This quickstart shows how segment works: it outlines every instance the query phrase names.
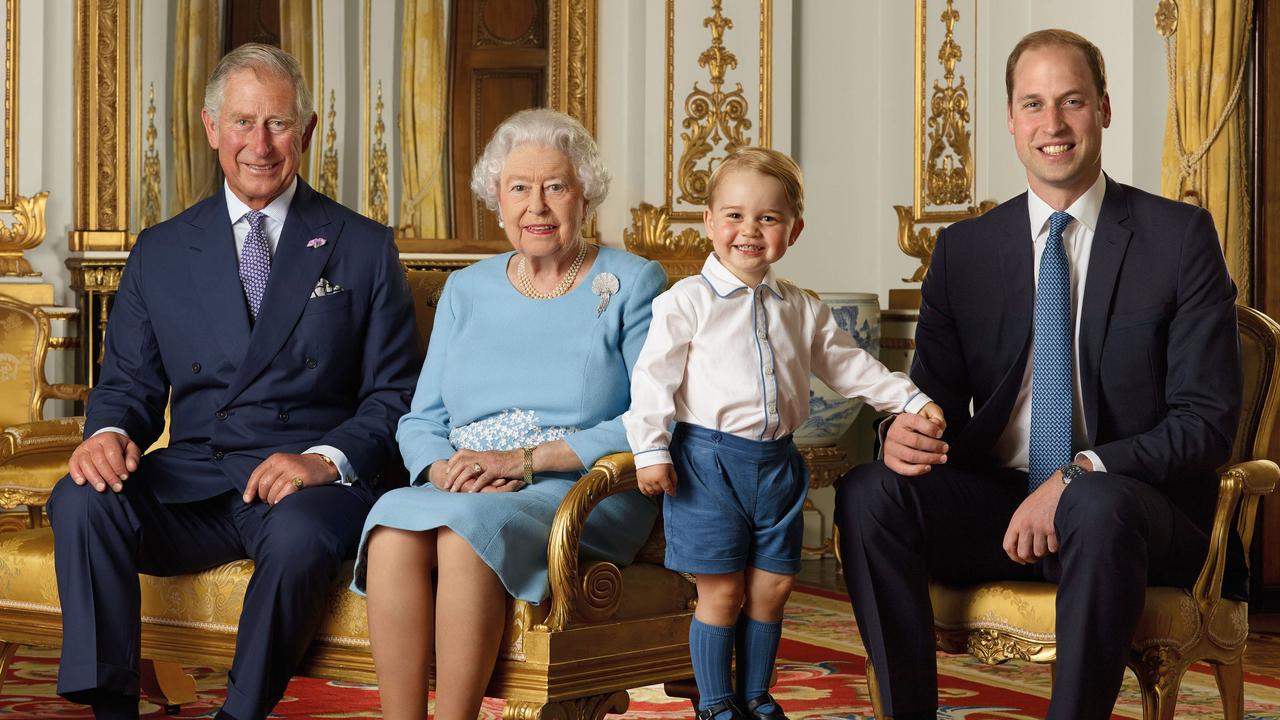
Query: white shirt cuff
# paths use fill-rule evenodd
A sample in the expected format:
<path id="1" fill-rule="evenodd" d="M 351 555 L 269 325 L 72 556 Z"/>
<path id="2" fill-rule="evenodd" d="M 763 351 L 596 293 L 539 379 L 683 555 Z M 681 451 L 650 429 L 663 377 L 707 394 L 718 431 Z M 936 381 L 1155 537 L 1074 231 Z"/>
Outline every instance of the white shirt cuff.
<path id="1" fill-rule="evenodd" d="M 106 432 L 115 432 L 127 438 L 129 437 L 126 431 L 122 428 L 111 426 L 104 427 L 94 432 L 90 437 L 93 437 Z"/>
<path id="2" fill-rule="evenodd" d="M 337 484 L 350 486 L 358 479 L 345 454 L 337 448 L 329 445 L 317 445 L 306 449 L 303 454 L 311 453 L 323 455 L 333 462 L 339 473 L 339 478 L 333 482 Z"/>
<path id="3" fill-rule="evenodd" d="M 672 464 L 671 454 L 667 448 L 657 448 L 634 453 L 634 461 L 636 469 L 662 464 Z"/>
<path id="4" fill-rule="evenodd" d="M 1085 450 L 1077 453 L 1075 457 L 1076 464 L 1079 464 L 1079 458 L 1088 458 L 1092 465 L 1094 472 L 1106 472 L 1105 466 L 1098 455 L 1093 450 Z"/>
<path id="5" fill-rule="evenodd" d="M 918 392 L 910 398 L 905 405 L 903 411 L 908 413 L 919 414 L 919 411 L 932 401 L 931 398 L 922 392 Z"/>

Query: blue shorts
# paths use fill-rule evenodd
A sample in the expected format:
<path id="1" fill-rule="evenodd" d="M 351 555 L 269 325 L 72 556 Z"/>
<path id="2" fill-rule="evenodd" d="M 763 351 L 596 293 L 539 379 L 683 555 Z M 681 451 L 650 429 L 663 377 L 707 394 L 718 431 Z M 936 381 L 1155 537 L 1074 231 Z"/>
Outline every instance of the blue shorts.
<path id="1" fill-rule="evenodd" d="M 695 574 L 724 574 L 742 571 L 748 566 L 779 574 L 792 575 L 799 571 L 803 532 L 802 510 L 808 487 L 808 469 L 790 437 L 772 441 L 755 441 L 694 425 L 677 423 L 670 448 L 677 479 L 676 496 L 664 496 L 665 565 L 673 570 Z"/>

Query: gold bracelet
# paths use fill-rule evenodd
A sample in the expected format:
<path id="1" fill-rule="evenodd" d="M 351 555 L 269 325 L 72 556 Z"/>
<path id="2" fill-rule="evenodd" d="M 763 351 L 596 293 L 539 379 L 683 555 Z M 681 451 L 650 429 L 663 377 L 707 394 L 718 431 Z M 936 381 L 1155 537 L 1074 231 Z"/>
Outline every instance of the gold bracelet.
<path id="1" fill-rule="evenodd" d="M 534 447 L 523 448 L 523 480 L 526 485 L 531 485 L 534 483 L 533 468 L 533 459 Z"/>

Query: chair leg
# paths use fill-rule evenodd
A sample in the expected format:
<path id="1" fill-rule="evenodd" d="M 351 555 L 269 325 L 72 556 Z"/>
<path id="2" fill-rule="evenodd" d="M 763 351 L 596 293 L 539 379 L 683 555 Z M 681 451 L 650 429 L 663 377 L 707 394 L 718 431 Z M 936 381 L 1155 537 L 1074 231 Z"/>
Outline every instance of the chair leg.
<path id="1" fill-rule="evenodd" d="M 696 711 L 700 697 L 696 682 L 693 678 L 689 678 L 682 680 L 672 681 L 664 683 L 664 691 L 669 697 L 678 698 L 684 698 L 689 700 Z"/>
<path id="2" fill-rule="evenodd" d="M 1223 704 L 1223 714 L 1224 720 L 1243 720 L 1243 671 L 1242 658 L 1237 658 L 1234 662 L 1227 664 L 1212 663 Z"/>
<path id="3" fill-rule="evenodd" d="M 629 706 L 629 695 L 624 689 L 610 693 L 543 704 L 531 702 L 515 701 L 508 702 L 503 713 L 504 720 L 600 720 L 607 714 L 624 714 Z"/>
<path id="4" fill-rule="evenodd" d="M 875 720 L 893 720 L 885 715 L 883 709 L 883 705 L 873 665 L 869 657 L 865 660 L 865 672 L 868 688 L 869 698 L 871 702 Z"/>
<path id="5" fill-rule="evenodd" d="M 166 711 L 175 710 L 182 705 L 194 703 L 197 699 L 196 686 L 193 676 L 186 673 L 178 663 L 149 660 L 143 659 L 140 665 L 140 687 L 151 700 L 166 707 Z"/>
<path id="6" fill-rule="evenodd" d="M 10 663 L 20 646 L 16 643 L 4 642 L 0 642 L 0 691 L 2 691 L 9 667 Z"/>
<path id="7" fill-rule="evenodd" d="M 1179 663 L 1161 669 L 1165 671 L 1158 673 L 1146 673 L 1139 671 L 1135 672 L 1142 695 L 1144 720 L 1174 720 L 1180 682 L 1188 665 Z"/>

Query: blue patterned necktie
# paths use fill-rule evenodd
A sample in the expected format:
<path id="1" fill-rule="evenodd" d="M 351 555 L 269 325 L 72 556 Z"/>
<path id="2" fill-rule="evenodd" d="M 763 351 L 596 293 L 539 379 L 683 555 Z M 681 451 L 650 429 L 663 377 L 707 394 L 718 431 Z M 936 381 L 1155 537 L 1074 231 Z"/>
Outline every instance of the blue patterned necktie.
<path id="1" fill-rule="evenodd" d="M 239 273 L 252 318 L 257 319 L 270 270 L 271 261 L 268 241 L 264 228 L 265 214 L 250 209 L 241 219 L 248 219 L 249 227 L 239 259 Z"/>
<path id="2" fill-rule="evenodd" d="M 1063 231 L 1074 218 L 1064 212 L 1054 212 L 1049 219 L 1049 234 L 1041 257 L 1034 309 L 1031 408 L 1028 461 L 1028 493 L 1033 492 L 1057 469 L 1072 459 L 1073 400 L 1071 298 L 1070 271 L 1063 244 Z"/>

